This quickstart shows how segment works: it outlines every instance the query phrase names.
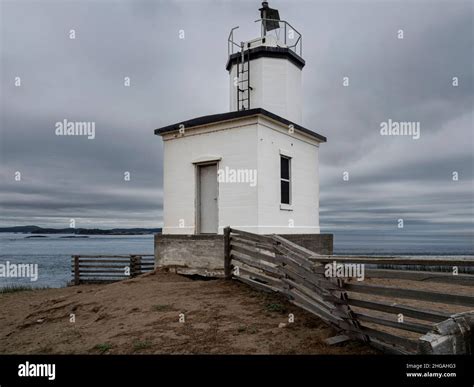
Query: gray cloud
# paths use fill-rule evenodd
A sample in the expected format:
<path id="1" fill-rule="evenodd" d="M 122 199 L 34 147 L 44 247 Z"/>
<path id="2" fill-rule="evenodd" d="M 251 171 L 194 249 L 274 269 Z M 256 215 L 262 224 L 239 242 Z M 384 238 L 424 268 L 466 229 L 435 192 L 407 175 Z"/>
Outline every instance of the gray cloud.
<path id="1" fill-rule="evenodd" d="M 162 141 L 152 133 L 154 128 L 197 116 L 228 111 L 228 74 L 224 71 L 229 28 L 239 24 L 238 38 L 247 39 L 259 32 L 253 22 L 258 16 L 256 2 L 164 1 L 12 2 L 2 1 L 1 38 L 1 202 L 3 225 L 32 224 L 60 226 L 71 218 L 80 218 L 85 226 L 160 226 L 162 221 Z M 319 2 L 272 1 L 272 5 L 303 34 L 304 78 L 304 125 L 328 137 L 328 143 L 321 146 L 321 223 L 324 231 L 349 232 L 383 232 L 389 235 L 398 217 L 406 217 L 407 230 L 430 236 L 457 232 L 472 235 L 473 201 L 473 7 L 471 1 Z M 379 136 L 380 122 L 388 119 L 421 122 L 420 140 Z M 64 119 L 96 122 L 96 139 L 54 136 L 54 123 Z M 131 88 L 123 87 L 123 77 L 131 77 Z M 459 76 L 460 86 L 451 87 L 452 76 Z M 123 171 L 131 171 L 131 182 L 123 181 Z M 21 76 L 22 87 L 14 87 L 14 76 Z M 68 30 L 76 29 L 77 39 L 69 40 Z M 22 182 L 13 181 L 15 171 L 22 172 Z M 458 170 L 461 180 L 452 182 L 451 173 Z M 350 77 L 350 87 L 342 87 L 342 77 Z M 348 183 L 341 180 L 344 170 L 351 174 Z M 396 39 L 397 30 L 404 29 L 404 40 Z M 182 28 L 186 39 L 177 39 Z"/>

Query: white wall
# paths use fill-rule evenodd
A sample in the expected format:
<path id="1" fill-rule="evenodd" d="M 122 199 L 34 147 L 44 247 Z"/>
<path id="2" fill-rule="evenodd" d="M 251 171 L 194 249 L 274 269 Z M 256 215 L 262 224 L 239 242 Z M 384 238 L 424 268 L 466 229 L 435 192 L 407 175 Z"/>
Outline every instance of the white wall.
<path id="1" fill-rule="evenodd" d="M 319 145 L 315 139 L 299 132 L 289 133 L 286 126 L 264 117 L 258 116 L 192 129 L 181 136 L 175 133 L 164 135 L 164 234 L 194 234 L 196 217 L 196 167 L 193 162 L 219 158 L 218 169 L 240 169 L 257 170 L 257 187 L 251 187 L 249 183 L 218 183 L 218 231 L 221 235 L 224 227 L 229 226 L 260 234 L 310 234 L 319 233 L 319 163 L 318 159 Z M 280 153 L 292 158 L 291 165 L 291 188 L 292 204 L 290 210 L 280 209 Z M 184 227 L 180 227 L 180 219 L 184 220 Z"/>
<path id="2" fill-rule="evenodd" d="M 259 118 L 258 133 L 258 168 L 259 172 L 258 197 L 258 230 L 253 231 L 262 234 L 278 233 L 283 234 L 305 234 L 320 233 L 319 222 L 319 146 L 316 141 L 297 133 L 289 134 L 286 128 L 265 118 Z M 280 209 L 280 152 L 291 158 L 291 211 Z"/>
<path id="3" fill-rule="evenodd" d="M 235 169 L 257 169 L 257 117 L 219 124 L 196 129 L 191 129 L 179 138 L 174 134 L 164 135 L 164 221 L 163 234 L 194 234 L 196 217 L 195 195 L 196 191 L 196 174 L 194 161 L 208 158 L 221 157 L 218 169 L 227 167 Z M 218 183 L 218 211 L 219 233 L 223 233 L 223 228 L 229 225 L 236 225 L 257 224 L 257 187 L 252 187 L 244 183 Z M 184 220 L 184 227 L 180 228 L 180 219 Z"/>
<path id="4" fill-rule="evenodd" d="M 251 60 L 250 65 L 250 85 L 254 88 L 251 92 L 250 108 L 262 108 L 298 124 L 302 124 L 302 74 L 301 70 L 287 59 L 271 58 L 264 57 Z M 234 83 L 234 79 L 237 75 L 237 66 L 233 65 L 230 71 L 230 111 L 237 111 L 237 92 Z"/>

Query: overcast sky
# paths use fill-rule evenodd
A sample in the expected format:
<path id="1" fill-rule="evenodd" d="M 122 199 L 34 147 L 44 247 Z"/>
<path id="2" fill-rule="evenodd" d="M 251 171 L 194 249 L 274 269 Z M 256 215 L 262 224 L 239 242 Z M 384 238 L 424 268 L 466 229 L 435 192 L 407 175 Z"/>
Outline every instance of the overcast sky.
<path id="1" fill-rule="evenodd" d="M 162 223 L 162 139 L 152 133 L 155 128 L 198 116 L 228 111 L 227 37 L 231 27 L 240 25 L 238 40 L 258 36 L 259 1 L 1 1 L 1 209 L 3 226 L 35 224 L 40 226 L 69 227 L 69 219 L 76 219 L 76 227 L 160 227 Z M 349 231 L 398 233 L 397 219 L 404 219 L 404 233 L 414 232 L 429 237 L 445 234 L 472 236 L 473 232 L 473 99 L 473 1 L 279 1 L 270 1 L 270 6 L 280 9 L 280 14 L 303 34 L 304 126 L 328 137 L 328 142 L 320 147 L 321 224 L 323 231 L 340 232 Z M 66 118 L 72 121 L 95 121 L 97 138 L 55 136 L 55 123 Z M 380 122 L 389 120 L 421 122 L 421 138 L 380 136 Z M 131 78 L 131 87 L 124 87 L 124 77 Z M 130 171 L 130 181 L 124 181 L 124 171 Z M 452 172 L 459 172 L 459 181 L 453 181 Z M 459 77 L 459 86 L 453 87 L 453 77 Z M 349 181 L 342 180 L 344 171 L 349 172 Z M 15 86 L 15 77 L 21 77 L 21 86 Z M 15 172 L 21 172 L 21 181 L 15 181 Z M 76 39 L 70 39 L 70 30 L 75 29 Z M 398 39 L 398 30 L 403 30 L 403 39 Z M 347 75 L 349 87 L 342 86 Z M 184 30 L 184 39 L 180 39 L 179 30 Z"/>

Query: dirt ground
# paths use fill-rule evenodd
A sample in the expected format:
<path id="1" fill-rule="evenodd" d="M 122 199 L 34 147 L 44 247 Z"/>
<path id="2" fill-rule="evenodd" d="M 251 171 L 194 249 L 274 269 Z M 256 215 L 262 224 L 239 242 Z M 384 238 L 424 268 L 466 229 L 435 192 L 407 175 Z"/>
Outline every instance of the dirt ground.
<path id="1" fill-rule="evenodd" d="M 334 330 L 312 315 L 289 303 L 281 297 L 260 292 L 236 281 L 214 280 L 207 281 L 195 280 L 171 273 L 155 272 L 133 279 L 106 285 L 83 285 L 60 289 L 50 289 L 0 294 L 0 354 L 127 354 L 141 353 L 152 354 L 362 354 L 377 353 L 363 343 L 347 342 L 338 346 L 327 346 L 323 340 L 336 334 Z M 288 316 L 292 312 L 296 321 L 288 324 Z M 184 315 L 184 322 L 179 321 Z"/>

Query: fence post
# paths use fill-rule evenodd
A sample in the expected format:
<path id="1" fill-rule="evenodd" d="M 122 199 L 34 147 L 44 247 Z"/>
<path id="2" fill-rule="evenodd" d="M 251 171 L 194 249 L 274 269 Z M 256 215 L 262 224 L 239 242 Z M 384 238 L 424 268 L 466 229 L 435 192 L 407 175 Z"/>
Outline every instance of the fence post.
<path id="1" fill-rule="evenodd" d="M 79 256 L 75 255 L 74 257 L 73 255 L 74 261 L 74 285 L 78 285 L 80 284 L 80 280 L 79 263 Z"/>
<path id="2" fill-rule="evenodd" d="M 231 279 L 232 275 L 231 270 L 231 248 L 230 239 L 231 229 L 229 226 L 224 228 L 224 270 L 225 278 L 227 279 Z"/>
<path id="3" fill-rule="evenodd" d="M 138 275 L 142 274 L 141 267 L 141 263 L 142 257 L 140 256 L 135 256 L 135 262 L 136 268 L 135 272 L 136 274 L 134 275 Z"/>
<path id="4" fill-rule="evenodd" d="M 135 277 L 138 273 L 139 269 L 137 263 L 137 256 L 131 255 L 130 258 L 130 276 L 131 278 Z"/>
<path id="5" fill-rule="evenodd" d="M 345 286 L 344 280 L 340 278 L 334 278 L 330 281 L 340 289 L 332 293 L 337 296 L 336 297 L 346 303 L 344 304 L 336 304 L 336 308 L 342 315 L 346 314 L 345 320 L 354 327 L 358 330 L 360 330 L 361 326 L 353 311 L 347 303 L 348 297 L 347 293 L 344 288 Z M 362 334 L 356 334 L 362 341 L 366 342 L 370 342 L 370 338 L 366 335 Z"/>
<path id="6" fill-rule="evenodd" d="M 470 311 L 456 314 L 445 320 L 439 323 L 435 324 L 432 330 L 419 338 L 418 352 L 422 354 L 455 355 L 468 355 L 474 353 L 474 312 Z"/>

